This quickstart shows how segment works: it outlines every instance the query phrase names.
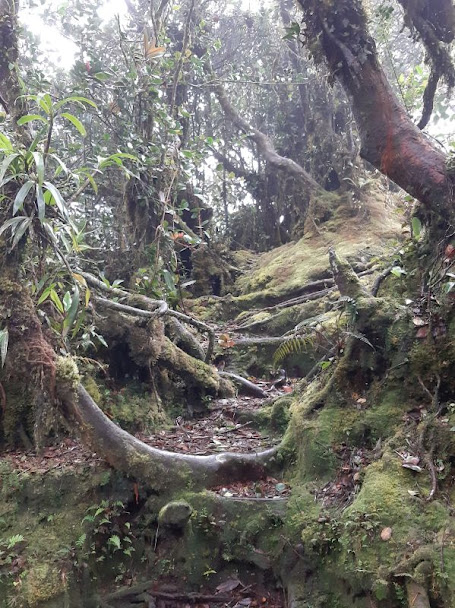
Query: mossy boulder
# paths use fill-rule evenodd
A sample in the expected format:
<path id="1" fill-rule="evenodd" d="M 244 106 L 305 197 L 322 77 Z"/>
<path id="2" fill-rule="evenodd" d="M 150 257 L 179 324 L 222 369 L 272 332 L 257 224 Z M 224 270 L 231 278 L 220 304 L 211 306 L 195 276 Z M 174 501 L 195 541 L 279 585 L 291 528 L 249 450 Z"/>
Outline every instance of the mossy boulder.
<path id="1" fill-rule="evenodd" d="M 161 526 L 177 528 L 184 528 L 188 522 L 193 512 L 193 509 L 189 503 L 183 500 L 178 500 L 167 503 L 159 512 L 158 517 L 158 521 Z"/>

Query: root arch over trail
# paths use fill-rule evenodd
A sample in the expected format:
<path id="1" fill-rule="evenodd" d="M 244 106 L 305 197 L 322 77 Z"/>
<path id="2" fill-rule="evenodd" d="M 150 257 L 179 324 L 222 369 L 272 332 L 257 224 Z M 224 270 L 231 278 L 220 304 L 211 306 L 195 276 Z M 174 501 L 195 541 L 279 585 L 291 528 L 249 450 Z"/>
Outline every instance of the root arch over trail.
<path id="1" fill-rule="evenodd" d="M 176 491 L 179 487 L 195 489 L 208 488 L 234 481 L 256 480 L 264 477 L 278 469 L 280 465 L 279 450 L 274 447 L 254 454 L 224 453 L 207 456 L 202 456 L 174 453 L 154 448 L 144 443 L 118 426 L 105 415 L 78 381 L 77 369 L 71 359 L 63 358 L 57 362 L 57 374 L 58 390 L 62 405 L 62 411 L 67 421 L 75 425 L 85 445 L 95 451 L 116 469 L 146 484 L 156 492 Z"/>

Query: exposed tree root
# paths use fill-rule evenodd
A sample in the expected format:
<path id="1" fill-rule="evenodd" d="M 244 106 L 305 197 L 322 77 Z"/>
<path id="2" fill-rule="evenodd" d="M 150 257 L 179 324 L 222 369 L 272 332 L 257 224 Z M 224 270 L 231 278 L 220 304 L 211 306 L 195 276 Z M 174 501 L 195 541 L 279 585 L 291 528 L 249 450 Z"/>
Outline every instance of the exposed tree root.
<path id="1" fill-rule="evenodd" d="M 105 603 L 129 598 L 133 599 L 137 596 L 145 592 L 152 597 L 156 597 L 161 599 L 179 601 L 179 602 L 202 603 L 212 602 L 217 603 L 226 603 L 233 599 L 228 596 L 219 594 L 215 595 L 209 595 L 198 593 L 188 593 L 176 592 L 174 593 L 155 590 L 156 580 L 152 579 L 132 586 L 120 589 L 115 592 L 108 595 L 104 598 Z"/>
<path id="2" fill-rule="evenodd" d="M 213 353 L 215 341 L 215 335 L 213 329 L 208 325 L 200 321 L 182 313 L 169 309 L 165 301 L 159 300 L 153 300 L 143 295 L 133 294 L 125 290 L 117 288 L 109 287 L 96 277 L 88 272 L 80 273 L 88 283 L 109 294 L 117 297 L 126 298 L 131 304 L 125 312 L 150 318 L 155 318 L 161 316 L 168 316 L 193 326 L 200 331 L 207 333 L 209 341 L 205 358 L 206 363 L 211 360 Z M 109 300 L 97 298 L 97 299 L 106 306 L 110 306 L 105 302 L 110 302 Z"/>
<path id="3" fill-rule="evenodd" d="M 239 384 L 243 388 L 245 392 L 252 395 L 256 397 L 261 397 L 265 398 L 267 395 L 264 390 L 252 382 L 236 374 L 230 372 L 220 371 L 219 375 L 230 379 Z"/>
<path id="4" fill-rule="evenodd" d="M 166 325 L 167 333 L 174 343 L 185 352 L 194 357 L 200 360 L 205 360 L 206 355 L 203 348 L 193 334 L 179 321 L 173 317 L 168 317 L 166 320 Z"/>
<path id="5" fill-rule="evenodd" d="M 237 480 L 252 480 L 264 477 L 278 469 L 278 448 L 272 448 L 259 453 L 251 454 L 225 453 L 208 456 L 197 456 L 173 453 L 156 449 L 142 442 L 120 428 L 105 415 L 82 386 L 74 387 L 76 369 L 74 365 L 73 380 L 68 373 L 68 361 L 64 360 L 63 365 L 58 366 L 57 386 L 64 416 L 71 423 L 75 424 L 85 444 L 95 451 L 116 469 L 140 481 L 157 492 L 175 491 L 178 487 L 195 489 L 212 487 Z"/>

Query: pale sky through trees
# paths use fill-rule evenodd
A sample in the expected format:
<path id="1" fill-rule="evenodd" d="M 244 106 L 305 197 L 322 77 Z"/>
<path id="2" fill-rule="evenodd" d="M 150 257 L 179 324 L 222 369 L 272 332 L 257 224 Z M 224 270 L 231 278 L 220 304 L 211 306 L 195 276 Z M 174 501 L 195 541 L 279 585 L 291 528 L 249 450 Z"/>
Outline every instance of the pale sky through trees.
<path id="1" fill-rule="evenodd" d="M 61 0 L 50 0 L 43 5 L 30 7 L 24 6 L 20 12 L 20 20 L 31 33 L 40 38 L 41 57 L 44 70 L 47 62 L 67 70 L 71 69 L 78 54 L 78 45 L 63 35 L 54 27 L 47 24 L 43 18 L 49 12 L 57 11 L 61 5 Z M 127 16 L 128 11 L 124 0 L 106 0 L 100 2 L 98 12 L 101 19 L 106 22 L 116 15 L 123 17 Z M 260 3 L 255 0 L 242 0 L 244 10 L 255 12 L 260 8 Z"/>

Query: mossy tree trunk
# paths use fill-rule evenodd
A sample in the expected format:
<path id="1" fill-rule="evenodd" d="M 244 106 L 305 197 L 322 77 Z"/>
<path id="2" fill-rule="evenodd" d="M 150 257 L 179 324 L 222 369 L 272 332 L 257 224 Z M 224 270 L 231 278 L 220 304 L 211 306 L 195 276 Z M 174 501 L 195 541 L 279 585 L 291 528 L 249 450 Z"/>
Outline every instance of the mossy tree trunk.
<path id="1" fill-rule="evenodd" d="M 350 99 L 361 140 L 361 156 L 420 201 L 430 210 L 438 214 L 448 213 L 453 217 L 453 187 L 446 170 L 444 154 L 424 135 L 412 121 L 392 90 L 379 61 L 375 43 L 368 30 L 366 16 L 360 0 L 299 0 L 307 27 L 306 34 L 310 46 L 316 57 L 325 59 L 332 72 L 339 79 Z"/>

